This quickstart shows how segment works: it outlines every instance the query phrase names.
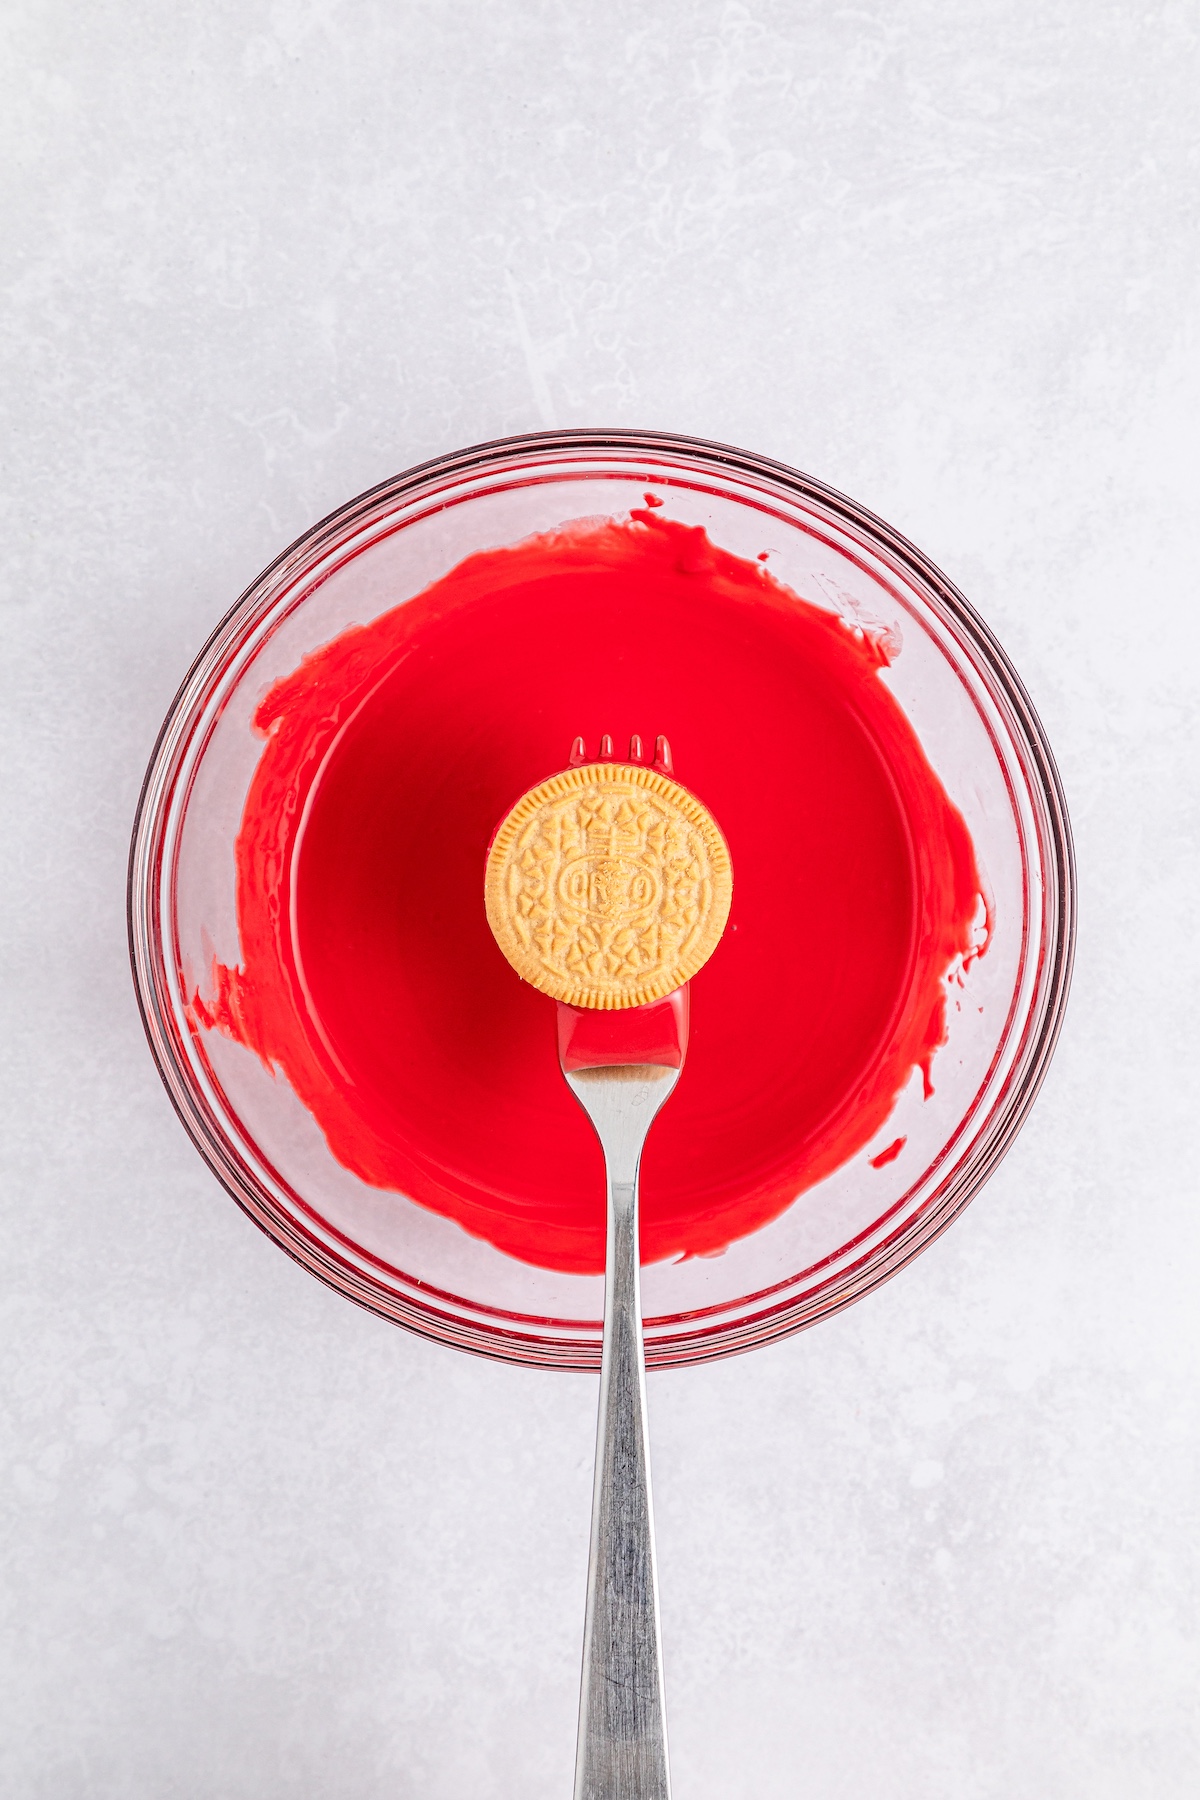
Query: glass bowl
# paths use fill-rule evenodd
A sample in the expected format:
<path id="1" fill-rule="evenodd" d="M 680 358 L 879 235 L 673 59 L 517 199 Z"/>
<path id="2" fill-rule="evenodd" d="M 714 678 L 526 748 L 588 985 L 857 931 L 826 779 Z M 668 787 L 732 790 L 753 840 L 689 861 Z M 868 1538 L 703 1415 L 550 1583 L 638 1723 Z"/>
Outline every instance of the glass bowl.
<path id="1" fill-rule="evenodd" d="M 649 1265 L 643 1271 L 647 1363 L 664 1367 L 735 1353 L 803 1328 L 849 1304 L 895 1272 L 942 1231 L 981 1186 L 1013 1139 L 1039 1088 L 1063 1017 L 1073 944 L 1074 884 L 1069 828 L 1059 780 L 1040 723 L 1005 653 L 955 587 L 893 529 L 817 481 L 753 454 L 665 433 L 583 431 L 535 434 L 484 445 L 419 466 L 346 505 L 284 552 L 233 607 L 196 660 L 166 718 L 147 773 L 134 829 L 129 878 L 129 931 L 135 982 L 148 1038 L 171 1099 L 203 1157 L 247 1214 L 294 1258 L 350 1299 L 429 1338 L 512 1362 L 594 1369 L 600 1354 L 603 1276 L 561 1274 L 514 1259 L 400 1194 L 370 1187 L 339 1164 L 285 1078 L 243 1047 L 189 1019 L 187 982 L 216 956 L 238 963 L 233 848 L 262 741 L 250 728 L 255 705 L 269 686 L 352 623 L 368 623 L 473 554 L 585 517 L 628 515 L 652 486 L 674 519 L 703 527 L 720 547 L 752 559 L 769 543 L 772 573 L 807 600 L 904 642 L 902 652 L 883 674 L 970 831 L 995 914 L 989 951 L 970 968 L 970 1004 L 953 1011 L 932 1098 L 923 1099 L 919 1078 L 902 1093 L 879 1144 L 906 1137 L 902 1158 L 859 1156 L 801 1195 L 781 1216 L 720 1254 Z"/>

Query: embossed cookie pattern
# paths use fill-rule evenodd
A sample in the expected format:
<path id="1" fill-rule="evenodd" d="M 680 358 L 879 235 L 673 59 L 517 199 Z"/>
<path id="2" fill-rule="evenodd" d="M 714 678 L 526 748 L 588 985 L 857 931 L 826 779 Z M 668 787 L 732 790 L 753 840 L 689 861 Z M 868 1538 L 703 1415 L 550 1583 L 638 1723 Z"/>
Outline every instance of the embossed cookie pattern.
<path id="1" fill-rule="evenodd" d="M 622 1008 L 661 999 L 690 979 L 710 956 L 726 926 L 732 895 L 732 870 L 724 838 L 706 809 L 682 787 L 660 772 L 637 764 L 597 763 L 565 771 L 526 793 L 507 816 L 489 852 L 485 885 L 486 914 L 502 950 L 522 978 L 557 999 L 588 1008 Z"/>

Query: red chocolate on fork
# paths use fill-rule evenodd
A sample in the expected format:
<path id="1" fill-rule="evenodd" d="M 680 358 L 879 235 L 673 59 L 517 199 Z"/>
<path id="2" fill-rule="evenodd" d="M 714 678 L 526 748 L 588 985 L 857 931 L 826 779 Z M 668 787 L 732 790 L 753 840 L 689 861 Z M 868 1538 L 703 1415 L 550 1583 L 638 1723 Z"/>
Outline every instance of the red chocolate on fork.
<path id="1" fill-rule="evenodd" d="M 655 755 L 651 766 L 668 776 L 674 776 L 673 762 L 669 742 L 665 736 L 661 735 L 656 737 Z M 573 741 L 568 766 L 577 767 L 585 764 L 589 761 L 584 737 L 578 735 Z M 630 737 L 629 763 L 640 764 L 645 762 L 642 738 L 637 733 Z M 614 761 L 613 741 L 610 735 L 606 734 L 601 737 L 598 761 Z"/>
<path id="2" fill-rule="evenodd" d="M 565 1075 L 581 1068 L 636 1064 L 653 1064 L 682 1070 L 686 1054 L 690 1025 L 690 983 L 685 983 L 664 999 L 643 1006 L 601 1010 L 556 1001 L 559 1059 Z M 652 766 L 669 776 L 674 772 L 669 742 L 664 735 L 657 736 Z M 583 736 L 574 738 L 568 767 L 580 767 L 589 761 Z M 642 738 L 635 733 L 630 739 L 629 762 L 644 762 Z M 606 734 L 601 739 L 598 761 L 613 760 L 612 738 Z"/>

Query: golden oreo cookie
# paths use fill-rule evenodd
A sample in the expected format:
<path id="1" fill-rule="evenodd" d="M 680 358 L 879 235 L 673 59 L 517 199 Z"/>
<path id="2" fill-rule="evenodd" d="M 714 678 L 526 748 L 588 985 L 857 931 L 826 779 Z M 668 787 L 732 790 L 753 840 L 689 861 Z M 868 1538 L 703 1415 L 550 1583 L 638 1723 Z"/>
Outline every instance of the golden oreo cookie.
<path id="1" fill-rule="evenodd" d="M 577 1006 L 608 1009 L 630 1007 L 661 999 L 690 979 L 708 959 L 723 933 L 732 899 L 732 870 L 725 840 L 705 807 L 668 776 L 642 765 L 605 762 L 568 769 L 527 792 L 506 816 L 489 851 L 485 882 L 486 915 L 502 951 L 523 979 L 554 998 Z"/>

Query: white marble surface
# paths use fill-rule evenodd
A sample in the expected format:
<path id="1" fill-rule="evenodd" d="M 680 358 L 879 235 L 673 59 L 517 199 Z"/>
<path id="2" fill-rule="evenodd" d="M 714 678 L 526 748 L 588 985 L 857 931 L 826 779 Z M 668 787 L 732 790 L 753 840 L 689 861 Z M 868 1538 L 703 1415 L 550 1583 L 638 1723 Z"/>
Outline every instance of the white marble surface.
<path id="1" fill-rule="evenodd" d="M 1056 746 L 1075 816 L 1083 897 L 1076 994 L 1052 1076 L 1017 1148 L 963 1220 L 898 1281 L 829 1325 L 755 1356 L 651 1382 L 665 1627 L 677 1800 L 1187 1800 L 1198 1791 L 1196 1010 L 1197 766 L 1197 7 L 917 0 L 841 8 L 804 1 L 292 0 L 173 4 L 5 0 L 2 101 L 7 425 L 3 454 L 4 1253 L 0 1792 L 14 1800 L 551 1800 L 570 1791 L 593 1416 L 591 1382 L 492 1367 L 413 1340 L 338 1301 L 252 1230 L 204 1170 L 171 1114 L 142 1041 L 124 959 L 122 882 L 132 808 L 158 723 L 192 654 L 237 592 L 294 534 L 365 486 L 438 451 L 543 423 L 661 425 L 758 448 L 824 477 L 898 524 L 966 588 L 1018 662 Z"/>

